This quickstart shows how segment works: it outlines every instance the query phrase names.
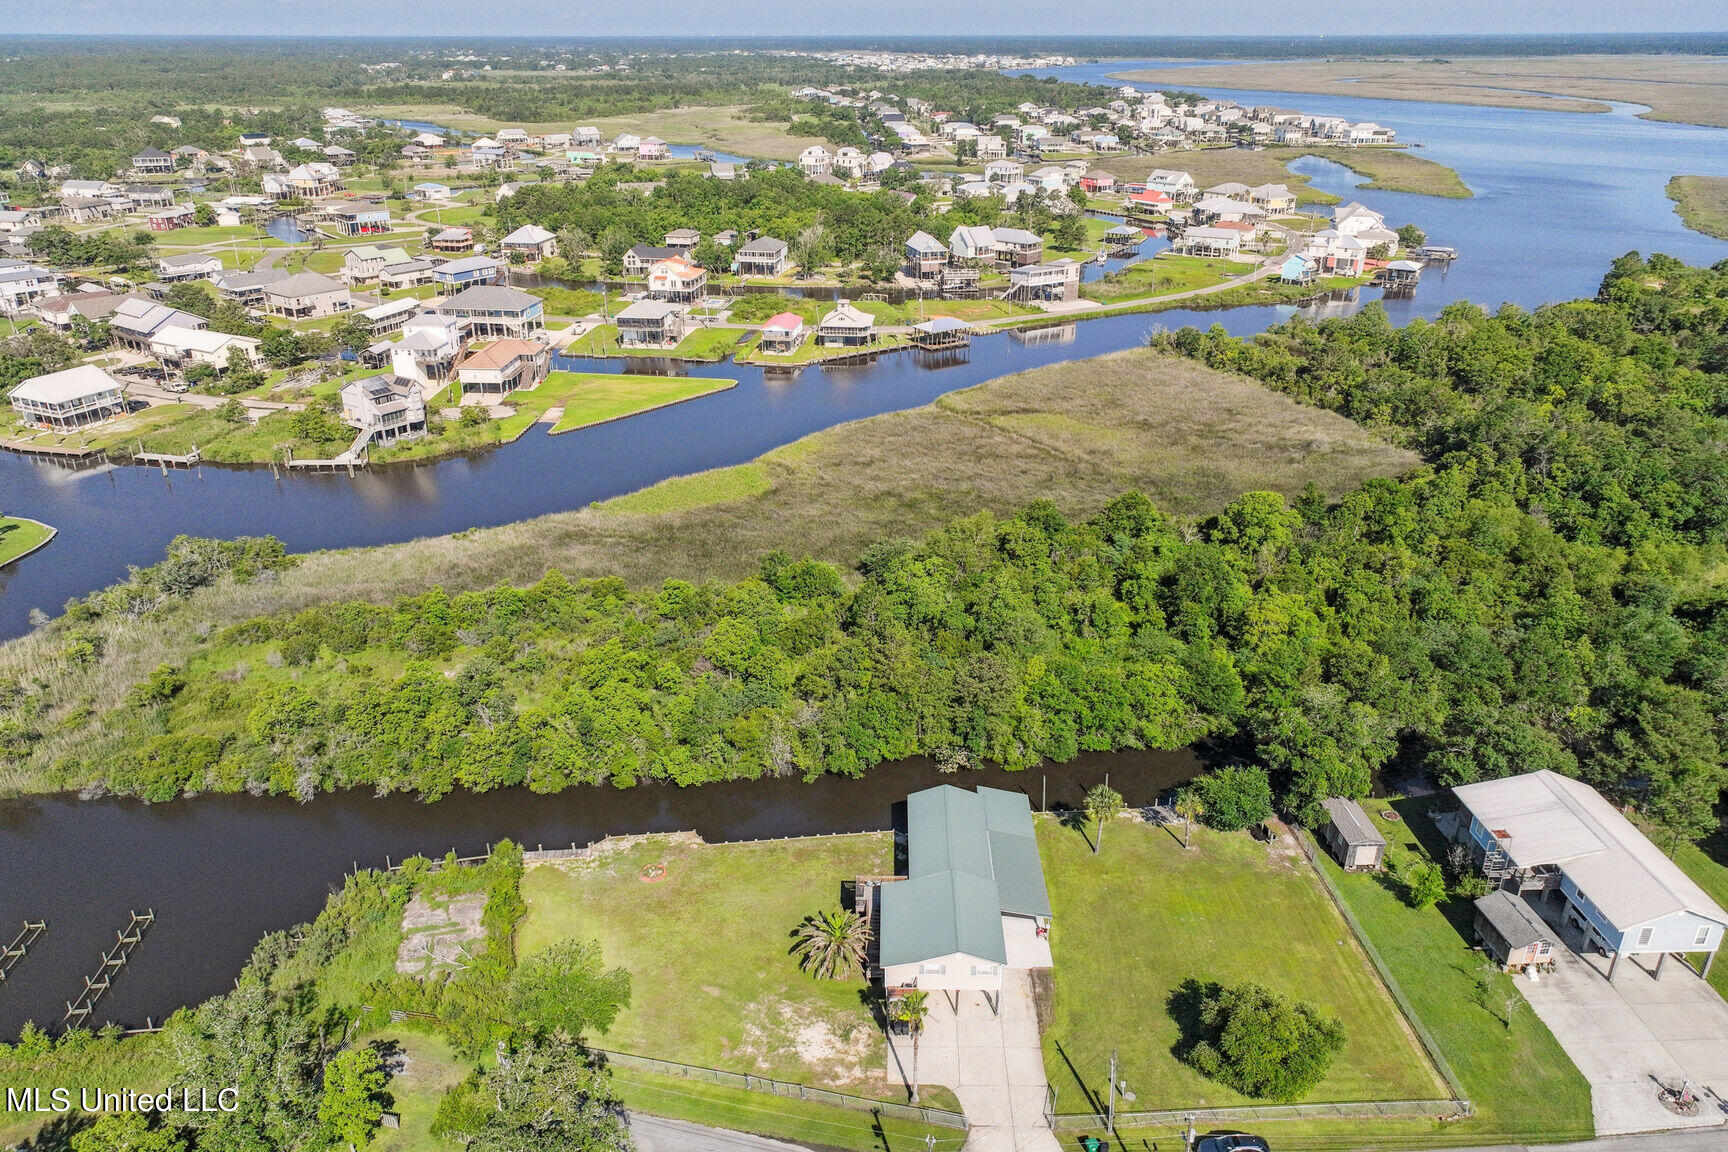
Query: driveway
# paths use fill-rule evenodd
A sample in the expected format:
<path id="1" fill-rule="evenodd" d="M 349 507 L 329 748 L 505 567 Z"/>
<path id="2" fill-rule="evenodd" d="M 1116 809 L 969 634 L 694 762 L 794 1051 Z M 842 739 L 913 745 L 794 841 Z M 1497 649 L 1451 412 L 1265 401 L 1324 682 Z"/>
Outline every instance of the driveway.
<path id="1" fill-rule="evenodd" d="M 632 1112 L 629 1116 L 629 1128 L 638 1152 L 807 1152 L 807 1147 L 751 1134 Z"/>
<path id="2" fill-rule="evenodd" d="M 971 1125 L 964 1152 L 1060 1152 L 1061 1146 L 1044 1121 L 1047 1083 L 1029 973 L 1020 969 L 1005 969 L 1000 1014 L 993 1014 L 981 993 L 960 993 L 957 1016 L 945 992 L 931 992 L 930 1009 L 919 1049 L 918 1070 L 920 1083 L 952 1087 Z M 909 1084 L 912 1056 L 909 1039 L 890 1036 L 888 1067 L 889 1079 Z"/>
<path id="3" fill-rule="evenodd" d="M 1697 1089 L 1713 1089 L 1728 1094 L 1728 1006 L 1705 981 L 1673 957 L 1666 960 L 1658 980 L 1640 959 L 1622 958 L 1611 985 L 1606 978 L 1606 961 L 1562 947 L 1556 950 L 1556 972 L 1534 983 L 1520 976 L 1516 984 L 1591 1086 L 1595 1129 L 1600 1136 L 1722 1124 L 1726 1115 L 1707 1091 L 1700 1093 L 1704 1101 L 1698 1117 L 1686 1118 L 1668 1111 L 1657 1099 L 1658 1082 L 1675 1088 L 1688 1078 Z M 1722 1147 L 1728 1147 L 1728 1134 L 1723 1134 Z"/>

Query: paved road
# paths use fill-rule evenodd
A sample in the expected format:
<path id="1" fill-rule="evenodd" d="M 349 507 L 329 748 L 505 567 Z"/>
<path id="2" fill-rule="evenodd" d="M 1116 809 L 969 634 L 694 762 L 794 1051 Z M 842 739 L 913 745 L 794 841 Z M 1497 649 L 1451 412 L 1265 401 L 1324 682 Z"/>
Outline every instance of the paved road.
<path id="1" fill-rule="evenodd" d="M 1728 1131 L 1718 1128 L 1607 1137 L 1573 1143 L 1527 1146 L 1509 1145 L 1453 1150 L 1453 1152 L 1719 1152 L 1728 1147 Z"/>
<path id="2" fill-rule="evenodd" d="M 629 1119 L 630 1129 L 639 1152 L 806 1152 L 805 1147 L 758 1136 L 631 1112 Z"/>

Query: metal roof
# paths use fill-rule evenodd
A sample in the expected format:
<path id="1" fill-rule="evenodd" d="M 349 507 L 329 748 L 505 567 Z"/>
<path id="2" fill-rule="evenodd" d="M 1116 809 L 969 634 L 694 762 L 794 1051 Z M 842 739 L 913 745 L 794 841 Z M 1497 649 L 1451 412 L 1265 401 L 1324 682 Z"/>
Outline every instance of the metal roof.
<path id="1" fill-rule="evenodd" d="M 1522 898 L 1503 890 L 1497 890 L 1475 901 L 1474 905 L 1512 949 L 1521 949 L 1543 940 L 1554 941 L 1555 935 Z"/>
<path id="2" fill-rule="evenodd" d="M 1388 843 L 1371 822 L 1359 804 L 1347 798 L 1332 797 L 1323 801 L 1323 805 L 1346 843 L 1355 846 L 1384 846 Z"/>
<path id="3" fill-rule="evenodd" d="M 882 888 L 881 956 L 883 965 L 912 963 L 961 952 L 998 963 L 1007 962 L 1001 920 L 1003 914 L 1049 917 L 1051 909 L 1039 858 L 1029 801 L 1019 793 L 980 787 L 975 793 L 943 784 L 908 797 L 908 880 Z"/>
<path id="4" fill-rule="evenodd" d="M 1515 866 L 1524 869 L 1547 865 L 1558 866 L 1616 928 L 1623 930 L 1686 911 L 1727 926 L 1728 915 L 1619 811 L 1591 787 L 1548 770 L 1458 787 L 1454 792 L 1475 819 L 1489 830 Z"/>
<path id="5" fill-rule="evenodd" d="M 45 403 L 64 403 L 110 391 L 121 391 L 124 386 L 106 372 L 92 365 L 82 365 L 53 373 L 25 379 L 8 394 L 11 399 L 27 399 Z"/>

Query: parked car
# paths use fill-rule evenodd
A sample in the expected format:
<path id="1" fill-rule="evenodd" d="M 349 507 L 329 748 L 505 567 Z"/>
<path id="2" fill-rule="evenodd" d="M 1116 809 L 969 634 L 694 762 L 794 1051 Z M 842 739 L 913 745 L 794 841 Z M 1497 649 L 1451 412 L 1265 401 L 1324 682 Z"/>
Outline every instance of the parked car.
<path id="1" fill-rule="evenodd" d="M 1195 1152 L 1269 1152 L 1269 1145 L 1263 1137 L 1247 1134 L 1220 1134 L 1202 1137 L 1197 1143 Z"/>

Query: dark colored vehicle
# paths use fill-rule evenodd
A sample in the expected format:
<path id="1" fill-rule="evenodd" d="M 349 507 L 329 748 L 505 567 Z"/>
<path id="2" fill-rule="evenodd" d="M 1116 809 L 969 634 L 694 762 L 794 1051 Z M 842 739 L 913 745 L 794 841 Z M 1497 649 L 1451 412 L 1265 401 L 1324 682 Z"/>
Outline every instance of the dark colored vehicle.
<path id="1" fill-rule="evenodd" d="M 1206 1136 L 1197 1141 L 1195 1152 L 1269 1152 L 1269 1145 L 1263 1137 L 1245 1134 L 1223 1134 Z"/>

